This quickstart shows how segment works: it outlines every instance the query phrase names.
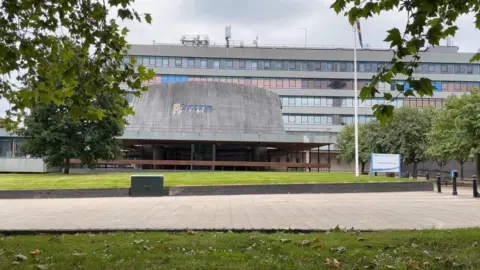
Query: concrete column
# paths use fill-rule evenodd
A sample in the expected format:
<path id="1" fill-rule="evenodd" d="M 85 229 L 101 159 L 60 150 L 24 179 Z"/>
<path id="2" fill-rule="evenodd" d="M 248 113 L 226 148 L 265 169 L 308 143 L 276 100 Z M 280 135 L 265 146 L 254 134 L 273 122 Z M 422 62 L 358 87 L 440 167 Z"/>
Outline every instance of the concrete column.
<path id="1" fill-rule="evenodd" d="M 193 161 L 194 159 L 194 150 L 195 152 L 194 147 L 196 145 L 192 144 L 191 144 L 191 155 L 190 160 Z M 193 170 L 193 165 L 191 165 L 190 168 L 190 170 Z"/>
<path id="2" fill-rule="evenodd" d="M 216 144 L 213 144 L 212 149 L 212 161 L 216 161 Z M 213 164 L 211 170 L 213 171 L 215 170 L 215 166 Z"/>
<path id="3" fill-rule="evenodd" d="M 305 163 L 310 163 L 310 149 L 309 151 L 305 151 Z M 308 171 L 310 171 L 310 168 L 305 169 Z"/>

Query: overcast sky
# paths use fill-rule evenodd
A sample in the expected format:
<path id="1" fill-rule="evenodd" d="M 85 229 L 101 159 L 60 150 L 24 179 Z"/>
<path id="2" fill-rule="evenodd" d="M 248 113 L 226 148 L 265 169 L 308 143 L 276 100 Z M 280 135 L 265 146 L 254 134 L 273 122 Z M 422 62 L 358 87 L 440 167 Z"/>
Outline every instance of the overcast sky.
<path id="1" fill-rule="evenodd" d="M 353 33 L 346 17 L 339 15 L 329 8 L 333 0 L 177 0 L 173 1 L 147 0 L 136 0 L 134 7 L 141 13 L 146 12 L 152 15 L 153 21 L 151 25 L 144 24 L 124 23 L 130 30 L 128 38 L 129 43 L 151 44 L 154 40 L 158 43 L 180 43 L 181 34 L 204 34 L 217 43 L 224 43 L 225 26 L 232 25 L 232 41 L 243 41 L 249 45 L 258 36 L 259 44 L 300 45 L 304 44 L 305 31 L 300 28 L 307 28 L 307 43 L 311 46 L 353 46 Z M 396 12 L 391 12 L 361 22 L 363 39 L 364 44 L 368 44 L 372 47 L 383 47 L 388 45 L 382 42 L 386 36 L 386 31 L 393 27 L 403 28 L 406 21 L 406 15 Z M 479 48 L 480 32 L 474 28 L 474 16 L 459 17 L 458 24 L 460 28 L 454 40 L 454 45 L 459 46 L 461 51 L 468 52 L 476 52 Z M 5 102 L 0 100 L 0 115 L 8 106 Z"/>

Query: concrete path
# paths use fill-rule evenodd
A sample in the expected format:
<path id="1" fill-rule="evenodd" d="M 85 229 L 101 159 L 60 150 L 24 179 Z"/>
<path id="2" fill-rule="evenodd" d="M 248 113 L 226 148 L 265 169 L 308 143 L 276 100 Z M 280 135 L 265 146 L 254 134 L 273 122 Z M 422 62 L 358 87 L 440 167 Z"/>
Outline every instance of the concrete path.
<path id="1" fill-rule="evenodd" d="M 115 230 L 130 229 L 294 229 L 320 230 L 330 229 L 338 225 L 349 228 L 378 230 L 385 229 L 412 229 L 480 227 L 480 200 L 473 199 L 470 190 L 461 188 L 457 197 L 448 193 L 439 194 L 434 192 L 340 194 L 265 195 L 217 196 L 185 197 L 66 199 L 46 199 L 0 200 L 0 230 L 94 230 L 111 229 Z"/>

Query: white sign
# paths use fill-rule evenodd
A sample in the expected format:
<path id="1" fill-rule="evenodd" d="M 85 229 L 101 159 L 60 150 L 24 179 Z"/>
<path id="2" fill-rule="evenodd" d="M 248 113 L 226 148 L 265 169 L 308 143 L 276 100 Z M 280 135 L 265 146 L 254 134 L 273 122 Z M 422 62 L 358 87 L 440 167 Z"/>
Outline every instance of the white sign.
<path id="1" fill-rule="evenodd" d="M 401 155 L 399 154 L 379 154 L 373 153 L 372 152 L 371 157 L 370 170 L 372 176 L 374 172 L 389 172 L 398 173 L 400 178 L 401 172 Z"/>

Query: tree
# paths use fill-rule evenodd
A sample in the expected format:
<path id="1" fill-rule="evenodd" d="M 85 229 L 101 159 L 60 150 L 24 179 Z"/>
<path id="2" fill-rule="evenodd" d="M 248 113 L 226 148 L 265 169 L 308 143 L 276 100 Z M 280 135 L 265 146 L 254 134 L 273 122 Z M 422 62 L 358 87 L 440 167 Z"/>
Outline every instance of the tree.
<path id="1" fill-rule="evenodd" d="M 62 78 L 58 77 L 53 87 L 54 91 L 63 92 L 70 92 L 63 102 L 35 102 L 31 104 L 31 112 L 25 119 L 25 128 L 20 129 L 18 133 L 25 137 L 23 151 L 44 159 L 48 165 L 54 167 L 64 165 L 64 173 L 69 173 L 70 158 L 79 158 L 83 164 L 91 167 L 95 164 L 97 159 L 114 159 L 119 151 L 119 144 L 116 138 L 122 135 L 125 122 L 123 116 L 132 111 L 123 95 L 125 90 L 119 91 L 120 95 L 110 92 L 111 82 L 111 75 L 108 71 L 110 67 L 115 67 L 116 63 L 104 65 L 105 70 L 96 70 L 97 74 L 91 74 L 88 67 L 97 63 L 95 58 L 89 59 L 86 63 L 81 55 L 82 47 L 73 40 L 62 36 L 63 47 L 54 54 L 49 55 L 44 64 L 46 69 L 50 68 L 54 70 L 56 65 L 64 59 L 70 63 L 72 68 L 84 71 L 75 74 L 74 80 L 79 83 L 72 89 L 63 83 Z M 32 93 L 43 93 L 45 82 L 44 77 L 38 76 L 28 81 L 26 87 Z M 81 102 L 90 104 L 90 108 L 79 107 L 78 99 L 83 99 Z M 69 51 L 74 54 L 66 57 L 64 51 Z M 92 93 L 87 95 L 81 93 Z"/>
<path id="2" fill-rule="evenodd" d="M 153 78 L 154 70 L 147 71 L 142 65 L 137 67 L 134 59 L 129 63 L 124 63 L 123 58 L 129 47 L 126 41 L 127 28 L 120 29 L 115 17 L 122 20 L 131 20 L 151 22 L 151 14 L 140 14 L 130 7 L 134 0 L 49 0 L 41 1 L 19 0 L 2 0 L 0 6 L 0 99 L 6 99 L 11 105 L 4 123 L 10 129 L 15 129 L 25 114 L 25 109 L 40 104 L 48 105 L 53 102 L 59 105 L 68 100 L 69 113 L 75 118 L 82 117 L 94 120 L 102 119 L 106 115 L 97 108 L 94 99 L 99 94 L 118 96 L 125 95 L 125 91 L 119 87 L 124 84 L 133 90 L 146 90 L 147 86 L 142 86 L 143 81 Z M 81 83 L 85 86 L 90 86 L 101 77 L 109 83 L 100 88 L 93 87 L 85 88 L 85 91 L 74 91 L 79 85 L 78 77 L 87 72 L 91 76 Z M 120 124 L 124 116 L 133 112 L 127 107 L 112 115 Z M 32 82 L 38 82 L 37 87 L 31 89 Z M 106 20 L 108 15 L 113 15 L 113 19 Z M 70 44 L 75 43 L 78 47 L 74 48 Z M 17 85 L 12 78 L 18 80 Z M 78 65 L 79 60 L 82 65 Z"/>
<path id="3" fill-rule="evenodd" d="M 458 28 L 455 24 L 460 15 L 471 14 L 476 16 L 475 27 L 480 30 L 480 0 L 442 0 L 434 1 L 420 0 L 416 1 L 404 0 L 368 0 L 364 1 L 354 0 L 336 0 L 331 6 L 337 14 L 347 9 L 345 13 L 352 25 L 359 19 L 381 14 L 382 12 L 395 10 L 406 13 L 407 18 L 405 29 L 402 34 L 398 28 L 389 29 L 385 42 L 390 42 L 390 48 L 394 50 L 391 62 L 380 69 L 379 73 L 372 78 L 372 83 L 362 89 L 360 95 L 363 100 L 371 98 L 380 93 L 376 88 L 378 82 L 392 83 L 392 79 L 398 76 L 407 76 L 406 81 L 412 89 L 404 89 L 405 85 L 397 84 L 396 88 L 399 93 L 405 96 L 413 96 L 415 91 L 419 96 L 427 95 L 432 96 L 434 87 L 431 80 L 427 78 L 414 76 L 414 71 L 418 66 L 421 50 L 428 44 L 438 46 L 441 40 L 449 36 L 454 36 Z M 384 122 L 393 116 L 393 105 L 373 105 L 374 113 L 380 121 Z M 471 59 L 471 62 L 480 61 L 480 53 L 476 53 Z M 391 93 L 384 93 L 384 98 L 389 101 L 394 98 Z"/>
<path id="4" fill-rule="evenodd" d="M 480 100 L 480 89 L 476 89 L 471 91 L 471 95 L 465 94 L 459 97 L 450 97 L 445 106 L 445 112 L 447 120 L 454 123 L 453 128 L 455 131 L 452 141 L 459 145 L 452 146 L 452 152 L 458 159 L 467 160 L 468 158 L 467 153 L 467 149 L 470 149 L 469 153 L 476 159 L 476 172 L 477 176 L 480 175 L 480 107 L 479 108 Z M 449 129 L 453 126 L 447 126 L 443 129 Z M 441 125 L 439 128 L 443 128 Z"/>
<path id="5" fill-rule="evenodd" d="M 390 153 L 396 153 L 401 154 L 404 162 L 408 164 L 413 164 L 413 177 L 416 178 L 418 173 L 418 163 L 426 159 L 427 157 L 426 152 L 428 145 L 428 133 L 430 132 L 435 113 L 433 109 L 421 109 L 407 107 L 403 107 L 396 110 L 395 114 L 392 120 L 387 123 L 384 128 L 385 132 L 386 150 Z"/>
<path id="6" fill-rule="evenodd" d="M 64 167 L 64 173 L 68 174 L 70 167 L 70 159 L 75 158 L 79 158 L 83 164 L 88 166 L 89 168 L 93 167 L 98 159 L 107 160 L 113 160 L 120 154 L 119 141 L 115 138 L 123 134 L 123 126 L 115 118 L 108 115 L 100 120 L 91 120 L 81 117 L 74 117 L 70 114 L 73 102 L 68 98 L 64 104 L 58 105 L 52 103 L 45 105 L 36 106 L 26 117 L 25 122 L 25 126 L 20 133 L 26 138 L 22 146 L 22 151 L 44 159 L 47 165 L 51 167 Z M 113 109 L 115 102 L 111 95 L 98 95 L 95 105 L 103 109 Z"/>
<path id="7" fill-rule="evenodd" d="M 456 125 L 457 118 L 460 117 L 458 114 L 462 104 L 460 99 L 453 95 L 447 98 L 445 108 L 439 111 L 432 127 L 429 137 L 430 142 L 427 151 L 428 154 L 437 160 L 439 159 L 446 160 L 456 160 L 460 165 L 460 176 L 463 181 L 464 175 L 464 165 L 469 159 L 473 141 L 468 140 L 464 138 L 464 131 L 459 129 Z"/>
<path id="8" fill-rule="evenodd" d="M 365 173 L 365 169 L 366 165 L 370 160 L 371 154 L 374 150 L 368 139 L 372 137 L 377 130 L 376 127 L 379 126 L 377 122 L 368 122 L 370 123 L 359 125 L 358 129 L 359 133 L 359 162 L 361 166 L 361 174 Z M 355 144 L 354 125 L 347 125 L 338 133 L 336 142 L 335 149 L 340 151 L 340 158 L 344 161 L 349 163 L 355 161 Z"/>

